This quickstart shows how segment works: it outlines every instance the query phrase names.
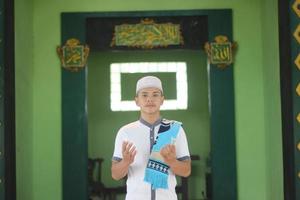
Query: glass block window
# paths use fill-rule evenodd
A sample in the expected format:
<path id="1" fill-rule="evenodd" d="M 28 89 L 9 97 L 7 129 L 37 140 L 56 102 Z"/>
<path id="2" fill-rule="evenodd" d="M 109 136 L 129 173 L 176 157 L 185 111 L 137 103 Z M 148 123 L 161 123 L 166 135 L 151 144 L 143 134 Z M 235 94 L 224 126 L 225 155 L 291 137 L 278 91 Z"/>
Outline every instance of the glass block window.
<path id="1" fill-rule="evenodd" d="M 136 63 L 112 63 L 110 66 L 110 83 L 111 87 L 110 98 L 110 106 L 112 111 L 134 111 L 139 110 L 139 107 L 135 104 L 134 100 L 122 100 L 122 94 L 121 89 L 122 84 L 126 84 L 121 82 L 121 76 L 127 73 L 143 73 L 145 76 L 148 73 L 152 75 L 153 73 L 157 74 L 162 73 L 174 73 L 176 77 L 176 99 L 169 99 L 165 98 L 163 105 L 161 106 L 161 110 L 178 110 L 187 109 L 188 94 L 186 66 L 186 62 L 138 62 Z M 162 80 L 163 86 L 165 85 L 164 80 Z"/>

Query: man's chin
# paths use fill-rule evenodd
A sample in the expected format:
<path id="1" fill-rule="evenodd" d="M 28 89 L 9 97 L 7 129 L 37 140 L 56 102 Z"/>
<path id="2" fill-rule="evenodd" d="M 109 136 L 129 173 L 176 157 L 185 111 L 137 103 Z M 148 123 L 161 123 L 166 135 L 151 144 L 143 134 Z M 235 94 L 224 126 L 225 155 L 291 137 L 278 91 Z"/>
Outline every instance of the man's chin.
<path id="1" fill-rule="evenodd" d="M 148 109 L 144 110 L 145 113 L 155 115 L 153 114 L 157 114 L 159 112 L 155 109 L 156 110 L 152 109 Z"/>

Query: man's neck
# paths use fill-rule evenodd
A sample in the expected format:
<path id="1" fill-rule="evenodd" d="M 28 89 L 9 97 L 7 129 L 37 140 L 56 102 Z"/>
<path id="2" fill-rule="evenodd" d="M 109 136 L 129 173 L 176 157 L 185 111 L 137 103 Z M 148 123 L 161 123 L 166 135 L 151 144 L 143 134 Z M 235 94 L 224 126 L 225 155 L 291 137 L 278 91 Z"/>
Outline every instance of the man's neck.
<path id="1" fill-rule="evenodd" d="M 156 121 L 160 119 L 160 113 L 151 115 L 147 114 L 145 114 L 141 113 L 141 118 L 150 124 L 154 124 Z"/>

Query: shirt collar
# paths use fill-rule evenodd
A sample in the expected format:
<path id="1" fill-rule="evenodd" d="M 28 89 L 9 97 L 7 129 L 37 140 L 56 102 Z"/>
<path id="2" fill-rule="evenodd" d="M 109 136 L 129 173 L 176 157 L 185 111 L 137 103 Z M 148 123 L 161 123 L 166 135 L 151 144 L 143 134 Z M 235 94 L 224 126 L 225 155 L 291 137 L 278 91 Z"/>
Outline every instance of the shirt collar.
<path id="1" fill-rule="evenodd" d="M 149 123 L 142 118 L 139 119 L 140 122 L 146 126 L 150 128 L 154 127 L 160 124 L 162 120 L 161 116 L 159 119 L 152 124 Z"/>

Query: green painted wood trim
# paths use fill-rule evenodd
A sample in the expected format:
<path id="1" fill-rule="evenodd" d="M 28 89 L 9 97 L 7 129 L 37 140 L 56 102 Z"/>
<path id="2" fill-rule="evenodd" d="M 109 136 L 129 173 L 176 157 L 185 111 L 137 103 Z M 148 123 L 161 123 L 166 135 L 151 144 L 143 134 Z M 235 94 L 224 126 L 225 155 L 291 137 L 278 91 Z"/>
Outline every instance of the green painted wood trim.
<path id="1" fill-rule="evenodd" d="M 236 157 L 234 104 L 233 65 L 224 70 L 219 70 L 214 66 L 210 66 L 209 73 L 210 89 L 211 136 L 212 154 L 212 164 L 213 200 L 219 200 L 228 199 L 233 200 L 237 199 Z M 80 83 L 80 81 L 86 81 L 86 71 L 82 71 L 79 75 L 75 75 L 69 72 L 63 71 L 62 76 L 62 103 L 63 139 L 62 143 L 63 153 L 63 192 L 64 200 L 75 199 L 81 199 L 87 195 L 86 190 L 86 177 L 83 177 L 86 172 L 87 146 L 86 138 L 87 130 L 87 117 L 84 109 L 86 105 L 85 92 L 85 82 Z M 130 17 L 169 16 L 181 16 L 204 15 L 208 17 L 209 27 L 209 40 L 212 41 L 216 35 L 225 35 L 232 41 L 232 12 L 229 8 L 224 10 L 157 11 L 137 12 L 117 12 L 95 13 L 62 13 L 62 43 L 73 36 L 85 42 L 85 20 L 90 17 L 110 17 L 114 16 L 119 17 Z M 73 173 L 78 173 L 75 178 Z"/>
<path id="2" fill-rule="evenodd" d="M 87 125 L 86 86 L 87 82 L 86 80 L 87 68 L 78 72 L 72 72 L 62 69 L 62 145 L 62 157 L 63 161 L 62 164 L 63 176 L 62 174 L 63 182 L 63 200 L 80 200 L 87 199 L 87 159 L 88 155 L 87 150 Z M 84 43 L 85 39 L 85 34 L 84 19 L 79 15 L 62 15 L 62 44 L 65 44 L 66 40 L 72 38 L 76 38 Z"/>
<path id="3" fill-rule="evenodd" d="M 223 70 L 214 65 L 210 65 L 209 72 L 209 90 L 210 98 L 211 130 L 211 138 L 212 170 L 213 187 L 212 190 L 214 200 L 228 199 L 232 200 L 237 199 L 237 188 L 236 165 L 236 148 L 235 135 L 234 88 L 233 65 L 229 66 Z M 209 40 L 212 42 L 217 35 L 226 35 L 231 42 L 232 40 L 232 12 L 228 10 L 226 11 L 220 11 L 208 16 L 209 26 Z"/>
<path id="4" fill-rule="evenodd" d="M 297 148 L 298 143 L 300 143 L 300 134 L 299 136 L 300 128 L 300 122 L 297 121 L 297 117 L 300 112 L 300 95 L 296 94 L 296 89 L 298 85 L 300 82 L 300 71 L 297 67 L 294 61 L 300 53 L 300 44 L 295 38 L 293 35 L 297 28 L 300 24 L 300 19 L 297 15 L 292 8 L 293 3 L 294 4 L 295 0 L 290 0 L 289 11 L 290 18 L 291 48 L 291 58 L 292 68 L 292 89 L 291 87 L 293 106 L 293 136 L 294 140 L 293 142 L 294 150 L 293 154 L 295 155 L 291 155 L 289 156 L 294 156 L 294 174 L 293 172 L 295 187 L 295 199 L 300 199 L 300 177 L 297 176 L 300 172 L 300 152 Z"/>
<path id="5" fill-rule="evenodd" d="M 4 65 L 4 46 L 3 42 L 4 30 L 4 0 L 0 0 L 0 41 L 0 91 L 0 199 L 4 199 L 5 197 L 5 179 L 4 181 L 5 175 L 5 168 L 4 145 L 5 135 L 4 129 L 5 131 L 4 116 L 4 75 L 5 75 L 3 67 Z"/>

